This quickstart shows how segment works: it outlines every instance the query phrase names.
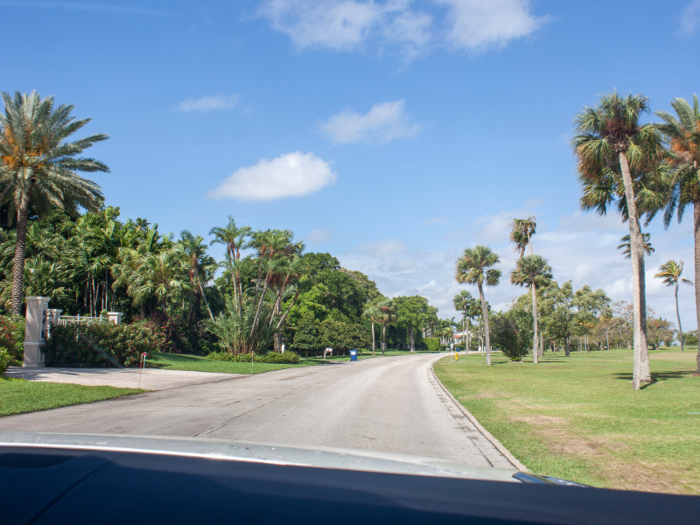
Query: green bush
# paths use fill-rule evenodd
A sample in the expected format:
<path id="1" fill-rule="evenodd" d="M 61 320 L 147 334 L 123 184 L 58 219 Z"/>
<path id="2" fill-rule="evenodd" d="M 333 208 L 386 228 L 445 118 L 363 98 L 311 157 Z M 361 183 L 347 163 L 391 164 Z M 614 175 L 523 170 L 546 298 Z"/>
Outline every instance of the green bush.
<path id="1" fill-rule="evenodd" d="M 23 347 L 25 327 L 25 321 L 24 317 L 17 315 L 0 315 L 0 349 L 5 349 L 9 355 L 11 364 L 21 364 L 23 360 L 23 356 L 24 352 Z"/>
<path id="2" fill-rule="evenodd" d="M 0 377 L 2 377 L 6 371 L 9 364 L 10 364 L 11 358 L 10 354 L 4 349 L 0 349 Z"/>
<path id="3" fill-rule="evenodd" d="M 423 341 L 429 351 L 439 351 L 440 349 L 440 342 L 439 338 L 424 338 Z"/>
<path id="4" fill-rule="evenodd" d="M 167 340 L 162 332 L 144 322 L 137 322 L 130 324 L 115 324 L 103 322 L 104 323 L 83 324 L 73 323 L 62 326 L 51 327 L 51 336 L 46 346 L 46 356 L 47 364 L 57 366 L 78 366 L 109 367 L 117 364 L 129 367 L 139 365 L 140 356 L 143 352 L 152 353 L 160 350 Z"/>
<path id="5" fill-rule="evenodd" d="M 255 354 L 255 362 L 265 363 L 286 364 L 299 364 L 300 360 L 299 355 L 294 352 L 290 351 L 283 353 L 271 351 L 265 354 Z M 233 354 L 221 352 L 216 352 L 208 354 L 207 358 L 213 360 L 239 362 L 251 362 L 252 358 L 252 354 L 249 353 Z"/>

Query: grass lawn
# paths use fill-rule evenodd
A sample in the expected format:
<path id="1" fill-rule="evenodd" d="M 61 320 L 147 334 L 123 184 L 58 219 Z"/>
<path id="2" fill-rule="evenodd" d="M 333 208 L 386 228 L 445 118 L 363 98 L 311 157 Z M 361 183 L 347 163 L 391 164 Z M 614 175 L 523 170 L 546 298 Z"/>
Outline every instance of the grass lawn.
<path id="1" fill-rule="evenodd" d="M 144 390 L 118 388 L 103 386 L 90 386 L 30 381 L 0 377 L 0 417 L 10 415 L 49 409 L 72 405 L 87 403 L 144 392 Z"/>
<path id="2" fill-rule="evenodd" d="M 168 369 L 222 373 L 251 374 L 251 363 L 210 360 L 203 356 L 163 353 L 156 353 L 147 360 L 147 367 Z M 281 364 L 255 363 L 252 371 L 256 374 L 281 369 L 316 365 L 335 362 L 345 362 L 350 360 L 349 355 L 339 356 L 327 356 L 325 362 L 322 356 L 318 357 L 301 358 L 300 363 L 296 365 L 290 364 Z M 408 355 L 407 351 L 390 350 L 385 352 L 385 356 Z M 359 354 L 358 359 L 372 358 L 371 351 Z M 378 351 L 375 357 L 380 357 L 382 352 Z M 428 352 L 415 352 L 419 354 Z"/>
<path id="3" fill-rule="evenodd" d="M 682 354 L 677 348 L 650 351 L 653 383 L 636 392 L 631 389 L 632 351 L 627 349 L 573 354 L 568 359 L 561 354 L 546 354 L 541 364 L 513 363 L 496 353 L 491 367 L 487 367 L 480 355 L 441 360 L 435 364 L 435 372 L 443 383 L 466 408 L 531 471 L 597 486 L 621 489 L 692 494 L 700 494 L 700 378 L 694 376 L 696 352 L 690 348 Z"/>
<path id="4" fill-rule="evenodd" d="M 156 353 L 147 360 L 146 366 L 154 368 L 221 373 L 251 374 L 251 363 L 210 360 L 203 356 L 163 353 Z M 253 370 L 254 374 L 287 368 L 293 368 L 313 365 L 318 364 L 315 360 L 306 360 L 302 359 L 300 364 L 282 364 L 254 363 Z"/>

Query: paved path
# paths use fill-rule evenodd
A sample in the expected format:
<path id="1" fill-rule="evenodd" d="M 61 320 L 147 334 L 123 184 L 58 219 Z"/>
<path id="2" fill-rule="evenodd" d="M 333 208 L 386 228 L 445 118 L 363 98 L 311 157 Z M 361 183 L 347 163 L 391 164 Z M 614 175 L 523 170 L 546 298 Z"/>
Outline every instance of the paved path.
<path id="1" fill-rule="evenodd" d="M 231 379 L 237 377 L 246 377 L 239 374 L 211 373 L 202 372 L 156 369 L 146 369 L 141 372 L 137 369 L 91 368 L 32 368 L 10 367 L 6 373 L 7 377 L 14 377 L 37 381 L 60 383 L 69 383 L 90 386 L 110 386 L 122 388 L 140 388 L 146 390 L 161 390 Z"/>
<path id="2" fill-rule="evenodd" d="M 281 444 L 337 447 L 438 457 L 475 466 L 513 468 L 511 464 L 444 393 L 432 374 L 432 363 L 443 356 L 430 354 L 367 359 L 360 362 L 287 369 L 251 376 L 178 388 L 89 404 L 0 418 L 0 430 L 40 431 L 189 436 L 233 439 Z"/>

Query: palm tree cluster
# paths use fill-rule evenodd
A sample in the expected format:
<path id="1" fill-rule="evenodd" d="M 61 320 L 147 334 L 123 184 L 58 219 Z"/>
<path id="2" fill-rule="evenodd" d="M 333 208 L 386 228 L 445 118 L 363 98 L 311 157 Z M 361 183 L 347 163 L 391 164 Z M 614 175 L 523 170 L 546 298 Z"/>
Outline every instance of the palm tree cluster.
<path id="1" fill-rule="evenodd" d="M 671 103 L 676 115 L 661 111 L 656 113 L 662 123 L 642 123 L 642 116 L 650 111 L 647 97 L 640 95 L 621 96 L 615 93 L 602 96 L 597 106 L 585 108 L 575 119 L 576 135 L 573 140 L 573 148 L 578 161 L 578 172 L 582 189 L 581 206 L 584 210 L 594 210 L 603 216 L 612 205 L 628 224 L 629 231 L 619 248 L 625 248 L 624 254 L 630 258 L 632 266 L 634 349 L 633 386 L 636 390 L 643 384 L 651 381 L 646 320 L 645 273 L 644 255 L 653 252 L 647 235 L 641 231 L 641 220 L 648 224 L 659 212 L 663 212 L 664 226 L 668 227 L 675 212 L 680 223 L 686 206 L 693 204 L 695 211 L 695 282 L 700 276 L 700 187 L 698 183 L 700 172 L 700 110 L 696 94 L 692 105 L 682 98 L 675 98 Z M 700 290 L 696 288 L 696 310 L 700 322 Z M 700 350 L 698 356 L 698 368 L 696 374 L 700 374 Z"/>

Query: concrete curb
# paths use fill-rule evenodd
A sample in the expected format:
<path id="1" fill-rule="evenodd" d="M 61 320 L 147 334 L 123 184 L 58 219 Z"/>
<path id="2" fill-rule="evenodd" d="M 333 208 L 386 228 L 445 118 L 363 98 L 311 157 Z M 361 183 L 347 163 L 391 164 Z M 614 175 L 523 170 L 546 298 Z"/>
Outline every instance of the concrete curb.
<path id="1" fill-rule="evenodd" d="M 527 472 L 528 470 L 519 460 L 514 457 L 511 452 L 487 430 L 481 425 L 478 421 L 451 393 L 442 383 L 437 376 L 434 371 L 433 365 L 431 363 L 430 371 L 437 383 L 445 393 L 455 404 L 461 411 L 494 446 L 505 457 L 520 471 Z"/>

